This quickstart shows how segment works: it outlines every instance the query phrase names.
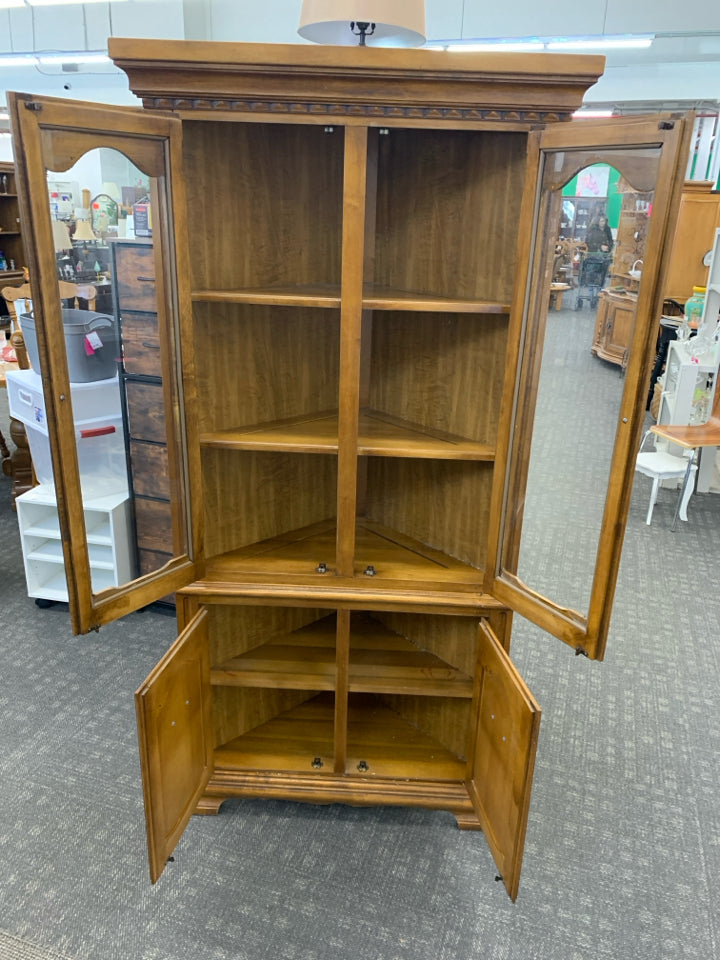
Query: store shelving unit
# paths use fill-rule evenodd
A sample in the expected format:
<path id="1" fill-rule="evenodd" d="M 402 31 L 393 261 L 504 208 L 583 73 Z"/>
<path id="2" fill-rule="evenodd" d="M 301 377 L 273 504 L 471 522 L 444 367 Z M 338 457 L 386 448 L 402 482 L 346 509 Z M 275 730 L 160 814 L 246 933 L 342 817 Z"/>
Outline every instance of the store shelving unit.
<path id="1" fill-rule="evenodd" d="M 68 601 L 68 596 L 61 534 L 54 486 L 40 485 L 17 498 L 16 502 L 28 593 L 30 597 L 52 601 Z M 129 553 L 130 531 L 129 501 L 126 492 L 87 500 L 84 506 L 84 520 L 87 531 L 87 540 L 93 590 L 97 592 L 127 582 L 133 575 L 132 559 Z"/>
<path id="2" fill-rule="evenodd" d="M 7 285 L 14 285 L 22 280 L 25 259 L 14 163 L 3 161 L 0 164 L 0 249 L 4 255 L 7 266 L 4 270 L 0 269 L 0 289 Z"/>

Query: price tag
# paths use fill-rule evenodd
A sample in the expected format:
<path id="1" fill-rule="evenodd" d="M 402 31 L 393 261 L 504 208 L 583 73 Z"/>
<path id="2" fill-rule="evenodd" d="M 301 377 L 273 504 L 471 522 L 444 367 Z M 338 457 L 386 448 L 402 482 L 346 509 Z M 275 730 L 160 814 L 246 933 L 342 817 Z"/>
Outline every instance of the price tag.
<path id="1" fill-rule="evenodd" d="M 92 331 L 85 335 L 85 349 L 87 355 L 93 355 L 97 350 L 102 348 L 103 344 L 99 335 L 96 331 Z"/>

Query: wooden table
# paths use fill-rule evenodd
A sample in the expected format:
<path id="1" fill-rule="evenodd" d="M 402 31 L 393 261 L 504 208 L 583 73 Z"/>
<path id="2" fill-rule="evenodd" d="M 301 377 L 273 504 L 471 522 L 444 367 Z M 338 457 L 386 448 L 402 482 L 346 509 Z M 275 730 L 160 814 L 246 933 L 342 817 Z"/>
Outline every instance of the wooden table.
<path id="1" fill-rule="evenodd" d="M 550 285 L 550 297 L 551 307 L 554 303 L 555 310 L 560 310 L 562 307 L 562 303 L 563 293 L 567 290 L 571 289 L 571 285 L 567 283 L 555 282 Z"/>
<path id="2" fill-rule="evenodd" d="M 692 466 L 696 462 L 698 451 L 704 448 L 720 446 L 720 391 L 716 390 L 711 417 L 705 424 L 697 425 L 675 425 L 655 424 L 650 429 L 654 434 L 691 451 L 672 526 L 674 530 L 681 503 L 692 474 Z"/>

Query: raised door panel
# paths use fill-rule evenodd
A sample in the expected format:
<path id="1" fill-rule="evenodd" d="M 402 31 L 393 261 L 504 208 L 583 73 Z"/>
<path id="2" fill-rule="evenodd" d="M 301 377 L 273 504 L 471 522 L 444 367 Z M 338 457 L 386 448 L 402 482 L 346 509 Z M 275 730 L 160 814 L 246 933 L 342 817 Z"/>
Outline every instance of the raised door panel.
<path id="1" fill-rule="evenodd" d="M 156 882 L 196 806 L 212 772 L 213 764 L 212 728 L 209 690 L 210 674 L 208 647 L 207 613 L 203 609 L 189 624 L 136 693 L 136 706 L 151 880 Z"/>
<path id="2" fill-rule="evenodd" d="M 476 676 L 478 709 L 477 730 L 471 778 L 468 789 L 481 825 L 507 891 L 513 901 L 517 897 L 524 845 L 541 712 L 538 705 L 486 621 L 481 621 L 479 633 L 478 662 Z"/>
<path id="3" fill-rule="evenodd" d="M 629 305 L 625 302 L 613 304 L 611 311 L 611 322 L 608 332 L 608 351 L 612 357 L 618 358 L 614 362 L 619 363 L 624 367 L 627 354 L 629 350 L 635 319 L 635 309 L 633 304 Z"/>
<path id="4" fill-rule="evenodd" d="M 712 189 L 712 182 L 686 182 L 671 251 L 664 296 L 684 302 L 692 293 L 692 287 L 705 285 L 707 278 L 707 265 L 703 263 L 703 258 L 712 245 L 715 230 L 720 224 L 720 192 Z"/>

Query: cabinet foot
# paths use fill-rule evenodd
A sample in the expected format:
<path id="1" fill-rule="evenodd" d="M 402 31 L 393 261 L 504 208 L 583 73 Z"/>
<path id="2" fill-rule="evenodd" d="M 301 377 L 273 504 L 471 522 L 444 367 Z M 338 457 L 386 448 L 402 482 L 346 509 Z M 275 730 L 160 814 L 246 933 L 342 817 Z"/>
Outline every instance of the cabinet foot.
<path id="1" fill-rule="evenodd" d="M 455 818 L 459 829 L 464 830 L 475 830 L 482 831 L 482 827 L 478 818 L 474 813 L 454 813 Z"/>
<path id="2" fill-rule="evenodd" d="M 194 812 L 195 815 L 217 815 L 223 802 L 228 798 L 226 797 L 221 797 L 203 796 L 199 801 Z"/>

